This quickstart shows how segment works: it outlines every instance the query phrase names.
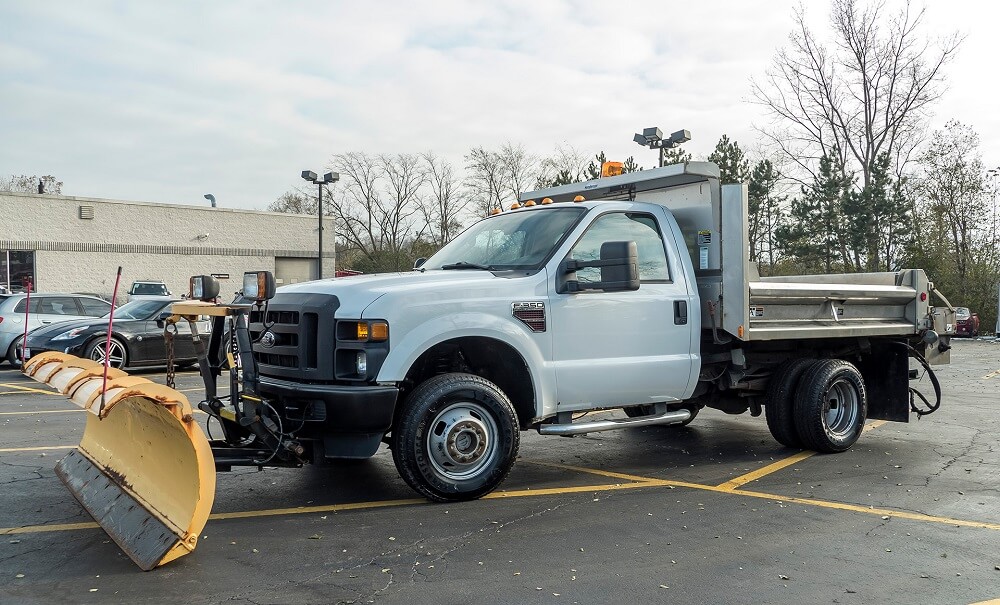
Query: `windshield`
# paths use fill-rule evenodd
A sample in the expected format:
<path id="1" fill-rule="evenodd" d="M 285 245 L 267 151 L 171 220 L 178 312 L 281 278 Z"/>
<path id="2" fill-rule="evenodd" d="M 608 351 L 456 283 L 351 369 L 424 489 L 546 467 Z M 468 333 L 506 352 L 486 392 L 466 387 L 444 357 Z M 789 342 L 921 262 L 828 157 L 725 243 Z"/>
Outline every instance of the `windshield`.
<path id="1" fill-rule="evenodd" d="M 138 300 L 127 303 L 116 309 L 114 313 L 116 319 L 149 319 L 156 315 L 165 307 L 175 301 L 157 300 Z M 104 317 L 108 317 L 107 313 Z"/>
<path id="2" fill-rule="evenodd" d="M 547 260 L 584 213 L 586 209 L 578 207 L 543 209 L 501 214 L 485 219 L 473 225 L 431 257 L 422 267 L 426 269 L 452 269 L 475 268 L 491 270 L 537 269 Z"/>
<path id="3" fill-rule="evenodd" d="M 956 307 L 956 317 L 959 319 L 966 319 L 970 317 L 970 312 L 968 308 L 962 307 Z"/>
<path id="4" fill-rule="evenodd" d="M 163 296 L 170 295 L 164 283 L 133 283 L 130 293 L 132 295 L 155 296 Z"/>

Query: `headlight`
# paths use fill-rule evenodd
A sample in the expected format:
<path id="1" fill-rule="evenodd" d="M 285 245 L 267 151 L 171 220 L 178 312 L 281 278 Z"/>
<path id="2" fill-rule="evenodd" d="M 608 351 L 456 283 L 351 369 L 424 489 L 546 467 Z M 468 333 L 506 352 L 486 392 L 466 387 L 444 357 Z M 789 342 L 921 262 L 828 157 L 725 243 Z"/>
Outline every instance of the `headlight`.
<path id="1" fill-rule="evenodd" d="M 363 321 L 339 321 L 337 324 L 337 339 L 342 340 L 364 342 L 383 342 L 389 339 L 389 330 L 387 322 L 383 320 Z"/>
<path id="2" fill-rule="evenodd" d="M 366 352 L 362 351 L 358 351 L 356 357 L 356 366 L 357 374 L 364 377 L 367 373 L 367 357 Z"/>
<path id="3" fill-rule="evenodd" d="M 81 334 L 86 328 L 75 328 L 60 334 L 50 339 L 54 341 L 61 340 L 69 340 L 74 338 Z"/>

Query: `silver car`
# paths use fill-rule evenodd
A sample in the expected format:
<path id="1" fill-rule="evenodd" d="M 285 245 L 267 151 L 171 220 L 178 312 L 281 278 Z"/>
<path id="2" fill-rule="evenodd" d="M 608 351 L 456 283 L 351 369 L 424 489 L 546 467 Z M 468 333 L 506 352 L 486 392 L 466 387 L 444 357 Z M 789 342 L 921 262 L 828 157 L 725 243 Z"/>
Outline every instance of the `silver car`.
<path id="1" fill-rule="evenodd" d="M 55 294 L 42 293 L 31 295 L 28 311 L 28 331 L 44 325 L 65 321 L 105 316 L 110 312 L 111 304 L 107 301 L 96 297 L 74 294 Z M 13 365 L 18 365 L 17 346 L 21 340 L 25 331 L 25 312 L 27 295 L 23 294 L 0 295 L 0 363 L 4 358 Z"/>

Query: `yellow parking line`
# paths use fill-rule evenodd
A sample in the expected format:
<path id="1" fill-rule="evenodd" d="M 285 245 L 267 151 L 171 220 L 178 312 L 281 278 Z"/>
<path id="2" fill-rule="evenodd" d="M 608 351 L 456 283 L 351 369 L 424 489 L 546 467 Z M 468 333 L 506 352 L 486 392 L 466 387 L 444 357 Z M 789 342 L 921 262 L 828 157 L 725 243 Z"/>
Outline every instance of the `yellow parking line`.
<path id="1" fill-rule="evenodd" d="M 3 383 L 5 384 L 0 384 L 2 387 L 14 389 L 18 391 L 39 393 L 49 395 L 62 395 L 58 391 L 52 390 L 44 390 L 7 383 Z"/>
<path id="2" fill-rule="evenodd" d="M 84 412 L 83 408 L 73 408 L 75 409 L 52 410 L 37 410 L 14 412 L 0 412 L 0 416 L 26 415 L 41 414 L 72 413 L 70 412 Z"/>
<path id="3" fill-rule="evenodd" d="M 13 453 L 20 452 L 43 451 L 67 449 L 72 449 L 77 447 L 77 445 L 46 446 L 15 448 L 6 448 L 0 449 L 0 453 Z"/>
<path id="4" fill-rule="evenodd" d="M 529 489 L 495 492 L 488 495 L 483 499 L 500 499 L 516 497 L 534 497 L 593 492 L 600 492 L 659 487 L 678 487 L 769 500 L 775 502 L 797 504 L 872 515 L 949 525 L 1000 531 L 1000 524 L 944 517 L 891 509 L 875 508 L 846 503 L 795 497 L 786 497 L 781 495 L 736 489 L 726 489 L 721 487 L 666 480 L 653 480 L 635 483 L 590 485 L 561 488 Z M 426 499 L 411 499 L 376 501 L 303 507 L 242 511 L 212 514 L 210 520 L 222 520 L 370 509 L 422 504 L 430 504 Z M 53 524 L 6 528 L 0 528 L 0 535 L 65 531 L 96 528 L 96 523 L 76 523 L 72 524 Z"/>
<path id="5" fill-rule="evenodd" d="M 815 451 L 803 451 L 773 463 L 720 484 L 716 487 L 726 490 L 733 490 L 745 484 L 756 480 L 815 455 Z"/>
<path id="6" fill-rule="evenodd" d="M 20 527 L 0 528 L 0 535 L 10 535 L 35 533 L 82 530 L 85 529 L 95 529 L 100 527 L 96 522 L 82 522 L 81 523 L 36 525 Z"/>
<path id="7" fill-rule="evenodd" d="M 995 598 L 997 599 L 992 599 L 971 604 L 972 605 L 1000 605 L 1000 598 Z"/>
<path id="8" fill-rule="evenodd" d="M 806 459 L 816 454 L 814 451 L 802 451 L 798 453 L 763 467 L 755 471 L 742 475 L 718 485 L 719 489 L 730 490 L 736 489 L 748 483 L 759 479 L 770 474 Z M 867 432 L 885 424 L 889 421 L 883 420 L 878 420 L 867 424 L 863 427 L 862 432 Z"/>
<path id="9" fill-rule="evenodd" d="M 727 490 L 727 493 L 785 502 L 863 513 L 871 515 L 885 516 L 950 525 L 996 530 L 1000 530 L 1000 523 L 993 523 L 965 520 L 890 509 L 872 508 L 866 506 L 830 501 L 793 497 L 784 497 L 779 495 L 748 491 L 738 490 Z"/>
<path id="10" fill-rule="evenodd" d="M 1000 375 L 1000 370 L 996 370 L 996 371 L 989 373 L 982 378 L 982 379 L 987 380 L 999 375 Z"/>
<path id="11" fill-rule="evenodd" d="M 522 460 L 521 463 L 526 463 L 531 465 L 542 466 L 566 470 L 570 470 L 579 472 L 636 482 L 640 482 L 659 481 L 659 479 L 596 469 L 562 464 L 529 460 Z"/>

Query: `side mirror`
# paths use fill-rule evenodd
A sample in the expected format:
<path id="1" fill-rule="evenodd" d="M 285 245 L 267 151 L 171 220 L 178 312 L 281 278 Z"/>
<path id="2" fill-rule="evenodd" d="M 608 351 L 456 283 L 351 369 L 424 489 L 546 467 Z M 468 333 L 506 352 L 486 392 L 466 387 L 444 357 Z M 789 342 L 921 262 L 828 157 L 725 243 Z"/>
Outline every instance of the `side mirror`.
<path id="1" fill-rule="evenodd" d="M 165 328 L 165 320 L 172 315 L 172 310 L 168 309 L 161 312 L 158 316 L 156 320 L 156 324 L 158 328 Z"/>
<path id="2" fill-rule="evenodd" d="M 566 260 L 561 264 L 559 292 L 578 292 L 588 290 L 617 291 L 636 291 L 640 286 L 637 246 L 634 241 L 603 242 L 600 251 L 600 260 L 588 261 Z M 576 278 L 576 271 L 586 268 L 600 268 L 601 278 L 598 282 L 579 283 Z"/>
<path id="3" fill-rule="evenodd" d="M 415 260 L 413 267 L 414 271 L 418 269 L 424 265 L 427 259 L 426 257 L 420 257 Z"/>

